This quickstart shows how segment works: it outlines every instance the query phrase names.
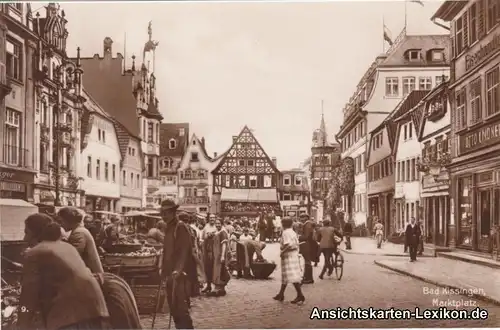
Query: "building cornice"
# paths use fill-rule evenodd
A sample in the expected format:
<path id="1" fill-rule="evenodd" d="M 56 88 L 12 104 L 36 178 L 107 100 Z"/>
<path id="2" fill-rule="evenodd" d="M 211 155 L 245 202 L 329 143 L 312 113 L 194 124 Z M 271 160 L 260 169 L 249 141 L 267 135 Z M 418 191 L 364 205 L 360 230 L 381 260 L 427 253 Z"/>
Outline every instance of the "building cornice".
<path id="1" fill-rule="evenodd" d="M 347 133 L 357 124 L 360 120 L 365 118 L 368 112 L 360 109 L 354 113 L 348 119 L 340 128 L 339 132 L 335 135 L 336 140 L 340 140 L 344 138 Z"/>

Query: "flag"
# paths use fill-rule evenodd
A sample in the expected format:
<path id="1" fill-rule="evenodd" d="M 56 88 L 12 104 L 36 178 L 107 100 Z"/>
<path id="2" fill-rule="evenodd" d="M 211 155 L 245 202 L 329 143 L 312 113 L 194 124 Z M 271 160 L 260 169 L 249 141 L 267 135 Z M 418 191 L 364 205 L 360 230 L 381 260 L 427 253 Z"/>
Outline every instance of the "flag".
<path id="1" fill-rule="evenodd" d="M 424 5 L 423 1 L 417 0 L 410 0 L 409 2 L 415 3 L 421 5 L 423 8 L 424 6 Z"/>
<path id="2" fill-rule="evenodd" d="M 388 28 L 387 28 L 384 23 L 383 29 L 384 29 L 383 33 L 383 37 L 385 41 L 387 41 L 392 47 L 393 43 L 391 33 Z"/>

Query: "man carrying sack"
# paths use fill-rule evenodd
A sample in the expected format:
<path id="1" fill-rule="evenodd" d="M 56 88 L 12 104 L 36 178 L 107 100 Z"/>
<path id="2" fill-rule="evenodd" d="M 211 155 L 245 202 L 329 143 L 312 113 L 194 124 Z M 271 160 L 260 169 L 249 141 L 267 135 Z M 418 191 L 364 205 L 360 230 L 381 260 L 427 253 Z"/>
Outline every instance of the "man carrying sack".
<path id="1" fill-rule="evenodd" d="M 190 288 L 197 280 L 196 264 L 193 255 L 190 232 L 187 226 L 184 222 L 177 220 L 176 212 L 179 207 L 175 201 L 168 199 L 161 202 L 161 216 L 166 225 L 165 236 L 163 248 L 162 279 L 166 279 L 166 294 L 171 316 L 177 329 L 194 329 L 193 323 L 189 312 L 190 296 Z"/>

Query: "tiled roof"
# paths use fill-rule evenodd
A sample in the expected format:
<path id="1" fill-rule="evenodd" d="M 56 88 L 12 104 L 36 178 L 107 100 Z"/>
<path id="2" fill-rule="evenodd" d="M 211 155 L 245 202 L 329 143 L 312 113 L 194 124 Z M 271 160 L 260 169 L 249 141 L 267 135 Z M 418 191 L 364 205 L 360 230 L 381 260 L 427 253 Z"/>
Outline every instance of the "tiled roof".
<path id="1" fill-rule="evenodd" d="M 115 58 L 101 58 L 97 55 L 92 58 L 82 58 L 81 62 L 84 73 L 82 78 L 84 87 L 89 93 L 103 108 L 108 114 L 122 124 L 133 136 L 139 136 L 139 124 L 136 107 L 137 103 L 133 94 L 132 76 L 129 74 L 122 75 L 122 59 L 120 54 Z"/>
<path id="2" fill-rule="evenodd" d="M 177 156 L 181 157 L 184 153 L 188 142 L 189 136 L 189 123 L 162 123 L 160 126 L 160 156 L 168 156 L 173 157 Z M 176 144 L 176 148 L 172 149 L 169 148 L 169 142 L 171 139 L 175 139 L 177 143 Z M 180 137 L 180 129 L 184 129 L 184 135 Z"/>
<path id="3" fill-rule="evenodd" d="M 128 131 L 124 125 L 119 122 L 114 118 L 112 118 L 112 119 L 115 129 L 117 136 L 120 151 L 122 162 L 124 161 L 126 156 L 130 140 L 131 139 L 136 139 L 139 143 L 141 140 L 140 138 L 135 136 Z M 140 147 L 137 151 L 140 153 L 139 156 L 142 162 L 144 161 L 144 158 L 141 153 L 142 151 Z M 143 169 L 144 168 L 144 164 L 142 164 Z"/>
<path id="4" fill-rule="evenodd" d="M 445 35 L 406 35 L 399 45 L 395 46 L 396 47 L 378 67 L 405 67 L 438 66 L 444 66 L 449 65 L 450 53 L 450 40 L 449 33 Z M 430 61 L 430 54 L 428 52 L 435 49 L 444 49 L 445 51 L 444 61 L 437 62 L 435 61 Z M 406 54 L 408 50 L 421 50 L 422 61 L 408 61 Z"/>

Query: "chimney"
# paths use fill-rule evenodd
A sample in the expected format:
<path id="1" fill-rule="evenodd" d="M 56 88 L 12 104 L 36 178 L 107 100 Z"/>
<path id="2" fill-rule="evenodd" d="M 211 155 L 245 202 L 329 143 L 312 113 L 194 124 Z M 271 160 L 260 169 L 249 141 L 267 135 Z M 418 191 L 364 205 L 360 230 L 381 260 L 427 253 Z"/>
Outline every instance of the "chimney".
<path id="1" fill-rule="evenodd" d="M 217 152 L 214 152 L 213 154 L 213 158 L 217 158 L 217 154 L 218 156 Z"/>
<path id="2" fill-rule="evenodd" d="M 234 144 L 237 140 L 238 136 L 233 136 L 232 139 L 232 140 Z"/>
<path id="3" fill-rule="evenodd" d="M 277 158 L 276 157 L 272 157 L 271 160 L 276 167 L 277 167 Z"/>
<path id="4" fill-rule="evenodd" d="M 201 139 L 201 143 L 204 148 L 205 146 L 205 139 L 203 136 Z"/>

